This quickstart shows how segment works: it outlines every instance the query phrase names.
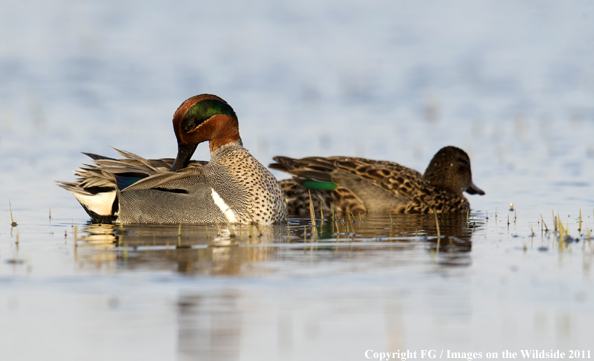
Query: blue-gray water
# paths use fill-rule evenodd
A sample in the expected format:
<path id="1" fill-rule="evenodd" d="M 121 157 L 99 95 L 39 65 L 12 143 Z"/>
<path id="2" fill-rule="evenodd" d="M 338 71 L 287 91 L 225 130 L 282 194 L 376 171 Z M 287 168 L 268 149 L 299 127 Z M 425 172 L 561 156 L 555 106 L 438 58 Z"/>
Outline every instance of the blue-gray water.
<path id="1" fill-rule="evenodd" d="M 0 16 L 0 305 L 2 359 L 19 360 L 189 359 L 238 360 L 366 359 L 364 352 L 433 349 L 489 353 L 533 348 L 589 350 L 594 313 L 592 285 L 593 246 L 586 233 L 593 228 L 594 125 L 594 4 L 589 1 L 562 2 L 544 1 L 386 1 L 371 3 L 337 1 L 239 2 L 4 1 Z M 265 231 L 263 236 L 229 238 L 225 230 L 182 229 L 135 227 L 123 230 L 105 229 L 103 237 L 85 224 L 89 218 L 71 195 L 54 185 L 53 180 L 74 180 L 72 170 L 88 160 L 80 151 L 116 156 L 110 145 L 151 158 L 175 156 L 176 146 L 171 124 L 172 114 L 185 98 L 208 91 L 226 99 L 238 113 L 244 145 L 265 165 L 275 156 L 351 155 L 395 161 L 422 171 L 439 147 L 456 144 L 471 156 L 474 181 L 487 195 L 469 197 L 473 207 L 471 221 L 457 220 L 442 230 L 450 238 L 435 252 L 436 233 L 431 220 L 368 218 L 354 222 L 355 231 L 327 229 L 318 242 L 303 234 L 307 220 L 293 219 L 290 227 Z M 579 242 L 565 244 L 541 231 L 540 215 L 551 229 L 553 211 Z M 201 145 L 194 159 L 208 159 L 207 146 Z M 18 227 L 10 228 L 9 198 Z M 579 210 L 585 223 L 578 232 Z"/>

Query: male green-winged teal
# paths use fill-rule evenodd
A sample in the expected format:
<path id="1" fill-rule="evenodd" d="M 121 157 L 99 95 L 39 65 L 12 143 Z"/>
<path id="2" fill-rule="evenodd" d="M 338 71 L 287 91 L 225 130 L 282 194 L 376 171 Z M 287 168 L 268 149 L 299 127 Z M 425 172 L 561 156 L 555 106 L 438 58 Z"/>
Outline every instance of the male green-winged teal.
<path id="1" fill-rule="evenodd" d="M 58 182 L 60 186 L 72 193 L 95 222 L 174 224 L 184 223 L 193 224 L 222 223 L 228 221 L 235 223 L 255 223 L 268 224 L 285 221 L 287 217 L 287 210 L 283 192 L 275 177 L 243 147 L 239 133 L 237 116 L 231 107 L 222 99 L 214 95 L 204 94 L 190 98 L 182 103 L 173 116 L 173 125 L 178 144 L 178 151 L 176 160 L 169 158 L 148 160 L 131 153 L 117 150 L 124 159 L 115 159 L 93 154 L 86 154 L 94 160 L 95 165 L 83 165 L 75 174 L 79 177 L 74 183 Z M 198 144 L 209 140 L 211 158 L 210 162 L 190 160 Z"/>
<path id="2" fill-rule="evenodd" d="M 393 162 L 351 157 L 312 157 L 297 159 L 281 156 L 273 157 L 277 163 L 270 164 L 270 168 L 283 171 L 293 175 L 292 179 L 281 181 L 290 214 L 300 214 L 304 215 L 309 213 L 309 189 L 316 209 L 320 207 L 326 212 L 330 211 L 332 205 L 338 213 L 356 214 L 370 212 L 409 213 L 431 213 L 466 212 L 470 207 L 469 201 L 464 197 L 463 192 L 482 195 L 486 194 L 472 182 L 470 159 L 464 151 L 451 145 L 438 151 L 423 174 Z"/>

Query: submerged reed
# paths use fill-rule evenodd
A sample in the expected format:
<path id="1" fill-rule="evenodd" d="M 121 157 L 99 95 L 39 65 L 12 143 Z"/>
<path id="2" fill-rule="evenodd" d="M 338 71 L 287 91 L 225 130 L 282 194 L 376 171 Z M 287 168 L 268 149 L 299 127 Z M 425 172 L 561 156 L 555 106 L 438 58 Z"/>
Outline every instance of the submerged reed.
<path id="1" fill-rule="evenodd" d="M 236 235 L 234 229 L 232 225 L 224 213 L 223 215 L 225 218 L 226 225 L 230 233 L 230 237 L 234 238 Z"/>
<path id="2" fill-rule="evenodd" d="M 316 228 L 315 212 L 313 204 L 310 190 L 308 190 L 309 198 L 309 205 L 312 228 Z"/>
<path id="3" fill-rule="evenodd" d="M 439 223 L 437 213 L 435 209 L 434 210 L 434 214 L 436 223 L 437 233 L 437 243 L 436 252 L 439 252 L 440 243 L 440 239 L 441 239 Z"/>

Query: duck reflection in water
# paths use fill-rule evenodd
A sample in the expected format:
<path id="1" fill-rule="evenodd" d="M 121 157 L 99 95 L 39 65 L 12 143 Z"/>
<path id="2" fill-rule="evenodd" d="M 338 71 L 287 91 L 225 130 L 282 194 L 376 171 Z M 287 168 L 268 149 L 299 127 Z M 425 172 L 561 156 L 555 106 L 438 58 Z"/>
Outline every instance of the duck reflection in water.
<path id="1" fill-rule="evenodd" d="M 464 255 L 472 250 L 472 232 L 485 224 L 481 221 L 461 214 L 439 214 L 439 242 L 435 215 L 398 215 L 393 217 L 362 214 L 354 218 L 319 221 L 316 231 L 312 232 L 309 218 L 292 218 L 288 225 L 255 226 L 237 225 L 233 227 L 234 237 L 227 226 L 144 226 L 138 225 L 122 227 L 110 225 L 89 225 L 84 228 L 84 235 L 78 239 L 76 256 L 81 267 L 124 268 L 143 268 L 171 270 L 185 274 L 241 276 L 262 276 L 273 273 L 287 271 L 281 262 L 290 261 L 307 262 L 312 258 L 322 261 L 329 256 L 337 260 L 355 255 L 367 258 L 369 267 L 373 267 L 374 258 L 402 258 L 404 251 L 423 250 L 418 255 L 421 260 L 426 258 L 426 251 L 436 251 L 445 256 L 438 260 L 440 264 L 462 265 L 469 264 L 469 257 Z M 309 259 L 301 258 L 305 251 Z M 403 258 L 399 264 L 409 262 Z M 398 267 L 399 263 L 395 263 L 390 267 Z"/>

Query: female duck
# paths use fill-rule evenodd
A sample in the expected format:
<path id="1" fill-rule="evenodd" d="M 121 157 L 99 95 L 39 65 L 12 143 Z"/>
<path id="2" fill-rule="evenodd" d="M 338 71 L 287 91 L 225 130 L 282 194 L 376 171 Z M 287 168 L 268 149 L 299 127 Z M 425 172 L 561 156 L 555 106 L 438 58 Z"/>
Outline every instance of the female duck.
<path id="1" fill-rule="evenodd" d="M 95 165 L 85 165 L 75 172 L 78 177 L 77 182 L 58 182 L 60 186 L 72 193 L 95 222 L 174 224 L 184 223 L 195 224 L 222 223 L 229 221 L 235 223 L 255 223 L 268 224 L 285 221 L 288 215 L 281 187 L 272 174 L 243 147 L 239 133 L 237 116 L 231 107 L 222 99 L 214 95 L 202 94 L 191 98 L 182 103 L 173 116 L 173 125 L 178 145 L 178 153 L 175 160 L 169 158 L 148 160 L 131 153 L 117 150 L 124 159 L 115 159 L 93 154 L 86 154 L 94 160 Z M 198 144 L 209 140 L 211 158 L 210 162 L 190 160 Z"/>
<path id="2" fill-rule="evenodd" d="M 350 157 L 312 157 L 297 159 L 281 156 L 273 157 L 277 163 L 270 164 L 270 168 L 283 171 L 293 175 L 292 179 L 281 181 L 290 214 L 309 214 L 309 189 L 316 209 L 320 207 L 326 212 L 330 212 L 331 206 L 339 213 L 355 214 L 369 212 L 410 213 L 431 213 L 466 212 L 471 207 L 463 192 L 485 195 L 472 181 L 470 159 L 464 151 L 451 145 L 438 151 L 431 161 L 424 174 L 392 162 Z"/>

